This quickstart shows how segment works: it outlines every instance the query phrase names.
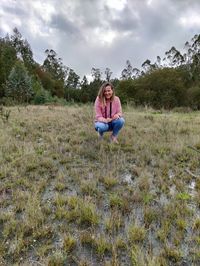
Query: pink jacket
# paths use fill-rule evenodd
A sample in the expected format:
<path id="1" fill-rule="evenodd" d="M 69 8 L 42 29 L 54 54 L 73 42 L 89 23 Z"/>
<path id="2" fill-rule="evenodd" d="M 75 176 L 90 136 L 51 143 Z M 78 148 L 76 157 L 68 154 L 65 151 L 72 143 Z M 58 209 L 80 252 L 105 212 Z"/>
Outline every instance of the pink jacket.
<path id="1" fill-rule="evenodd" d="M 106 101 L 106 106 L 102 106 L 104 105 L 100 102 L 98 95 L 95 101 L 95 121 L 100 121 L 100 122 L 104 120 L 104 118 L 112 118 L 115 114 L 119 114 L 117 115 L 122 116 L 122 112 L 121 103 L 119 97 L 115 96 L 111 104 L 110 105 L 111 101 Z"/>

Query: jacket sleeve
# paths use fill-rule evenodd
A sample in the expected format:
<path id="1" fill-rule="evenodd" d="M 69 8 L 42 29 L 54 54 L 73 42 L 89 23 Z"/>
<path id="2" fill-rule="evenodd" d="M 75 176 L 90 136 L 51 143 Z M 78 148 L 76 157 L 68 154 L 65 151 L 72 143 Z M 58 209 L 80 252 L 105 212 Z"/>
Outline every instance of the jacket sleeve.
<path id="1" fill-rule="evenodd" d="M 95 101 L 94 110 L 95 108 L 95 121 L 104 122 L 105 122 L 105 118 L 103 116 L 101 105 L 99 98 L 97 97 Z"/>
<path id="2" fill-rule="evenodd" d="M 121 118 L 122 114 L 122 110 L 121 103 L 119 97 L 116 97 L 116 114 L 118 114 Z"/>

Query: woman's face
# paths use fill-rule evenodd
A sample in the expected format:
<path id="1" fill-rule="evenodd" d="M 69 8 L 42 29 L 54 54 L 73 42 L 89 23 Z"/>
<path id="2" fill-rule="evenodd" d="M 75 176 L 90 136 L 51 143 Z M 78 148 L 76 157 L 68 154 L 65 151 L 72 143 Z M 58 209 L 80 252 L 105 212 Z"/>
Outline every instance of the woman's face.
<path id="1" fill-rule="evenodd" d="M 105 87 L 104 91 L 104 95 L 106 99 L 110 99 L 112 97 L 113 93 L 113 91 L 110 85 L 109 85 Z"/>

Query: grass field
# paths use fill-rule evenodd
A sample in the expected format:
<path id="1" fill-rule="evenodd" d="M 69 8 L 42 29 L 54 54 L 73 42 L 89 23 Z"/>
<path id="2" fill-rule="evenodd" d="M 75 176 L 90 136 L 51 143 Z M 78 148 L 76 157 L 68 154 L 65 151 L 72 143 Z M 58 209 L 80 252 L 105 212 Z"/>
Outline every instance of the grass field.
<path id="1" fill-rule="evenodd" d="M 52 266 L 71 265 L 87 266 L 94 265 L 116 266 L 121 265 L 149 266 L 182 265 L 200 265 L 200 112 L 181 113 L 165 112 L 157 112 L 151 109 L 136 109 L 124 107 L 125 126 L 120 135 L 118 144 L 109 143 L 109 132 L 105 135 L 103 141 L 99 141 L 93 126 L 93 106 L 69 106 L 65 107 L 43 106 L 11 107 L 2 111 L 0 121 L 0 265 L 48 265 Z M 6 120 L 6 110 L 11 110 Z"/>

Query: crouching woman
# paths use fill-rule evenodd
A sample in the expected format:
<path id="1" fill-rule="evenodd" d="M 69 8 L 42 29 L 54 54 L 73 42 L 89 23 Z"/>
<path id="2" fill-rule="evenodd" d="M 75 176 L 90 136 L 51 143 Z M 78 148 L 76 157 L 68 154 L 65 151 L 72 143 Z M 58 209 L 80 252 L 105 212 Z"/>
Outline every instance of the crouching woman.
<path id="1" fill-rule="evenodd" d="M 119 97 L 115 96 L 115 93 L 113 85 L 109 82 L 106 82 L 101 86 L 97 97 L 95 101 L 95 129 L 98 133 L 99 134 L 99 138 L 102 139 L 105 132 L 110 131 L 112 132 L 110 138 L 112 142 L 118 143 L 117 137 L 118 137 L 120 131 L 124 125 L 125 121 L 123 117 L 122 116 L 122 112 L 121 103 Z"/>

